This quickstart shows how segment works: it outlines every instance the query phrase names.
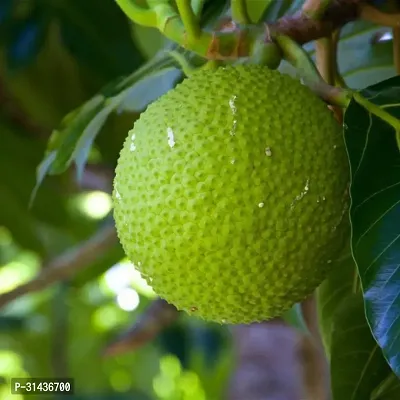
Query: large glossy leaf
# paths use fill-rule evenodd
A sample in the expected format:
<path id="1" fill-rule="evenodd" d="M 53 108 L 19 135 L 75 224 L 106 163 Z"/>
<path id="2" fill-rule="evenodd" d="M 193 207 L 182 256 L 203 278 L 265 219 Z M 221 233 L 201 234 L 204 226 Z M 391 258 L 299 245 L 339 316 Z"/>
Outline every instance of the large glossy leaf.
<path id="1" fill-rule="evenodd" d="M 376 389 L 372 395 L 370 400 L 398 400 L 400 397 L 400 379 L 393 373 L 391 373 Z"/>
<path id="2" fill-rule="evenodd" d="M 346 84 L 350 87 L 356 89 L 360 89 L 396 75 L 393 60 L 393 43 L 392 39 L 382 41 L 378 40 L 380 34 L 386 31 L 384 27 L 365 21 L 356 21 L 346 25 L 341 31 L 338 47 L 338 68 Z M 296 70 L 285 61 L 280 67 L 280 71 L 293 75 L 297 74 Z M 315 49 L 314 42 L 309 42 L 304 47 L 305 49 L 315 61 Z"/>
<path id="3" fill-rule="evenodd" d="M 365 400 L 369 399 L 374 390 L 390 373 L 390 369 L 378 345 L 371 334 L 371 332 L 365 317 L 363 299 L 361 293 L 349 295 L 343 300 L 335 313 L 332 326 L 331 347 L 331 357 L 330 361 L 331 371 L 331 384 L 333 400 Z"/>
<path id="4" fill-rule="evenodd" d="M 343 301 L 353 292 L 355 284 L 356 268 L 354 261 L 351 256 L 350 247 L 344 254 L 344 255 L 334 262 L 333 270 L 325 281 L 321 285 L 318 289 L 317 294 L 317 298 L 320 329 L 327 356 L 330 357 L 331 353 L 332 331 L 334 321 L 337 311 L 341 306 Z"/>
<path id="5" fill-rule="evenodd" d="M 387 123 L 373 115 L 355 101 L 353 99 L 344 116 L 345 136 L 351 167 L 351 197 L 352 201 L 350 213 L 352 225 L 352 250 L 358 269 L 363 289 L 366 313 L 372 332 L 394 372 L 400 377 L 400 223 L 400 154 L 394 129 Z M 381 107 L 381 112 L 385 111 L 400 119 L 400 77 L 395 77 L 360 92 L 374 104 Z"/>
<path id="6" fill-rule="evenodd" d="M 393 61 L 392 40 L 378 41 L 376 36 L 383 31 L 382 27 L 365 21 L 357 21 L 349 24 L 344 27 L 341 32 L 341 38 L 338 48 L 338 61 L 339 69 L 344 78 L 347 85 L 353 88 L 363 88 L 394 76 L 396 74 Z"/>

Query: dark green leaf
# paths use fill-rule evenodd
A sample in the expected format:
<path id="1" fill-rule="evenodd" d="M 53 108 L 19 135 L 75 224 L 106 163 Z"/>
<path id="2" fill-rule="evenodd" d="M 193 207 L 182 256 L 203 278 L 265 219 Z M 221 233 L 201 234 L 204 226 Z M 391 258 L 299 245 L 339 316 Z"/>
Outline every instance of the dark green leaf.
<path id="1" fill-rule="evenodd" d="M 371 396 L 371 400 L 398 400 L 400 397 L 400 379 L 393 373 L 391 373 L 388 378 L 379 385 Z"/>
<path id="2" fill-rule="evenodd" d="M 351 186 L 351 194 L 352 202 L 350 212 L 352 227 L 352 249 L 362 284 L 367 318 L 375 337 L 394 372 L 400 376 L 400 226 L 397 222 L 400 218 L 400 156 L 394 129 L 384 121 L 374 116 L 356 102 L 352 100 L 345 114 L 345 138 L 350 160 L 352 181 Z M 370 87 L 360 93 L 395 117 L 400 118 L 400 76 Z"/>
<path id="3" fill-rule="evenodd" d="M 390 369 L 386 362 L 381 350 L 371 334 L 371 332 L 365 317 L 363 300 L 360 293 L 347 296 L 335 313 L 332 326 L 331 349 L 331 357 L 330 361 L 331 371 L 331 384 L 333 400 L 368 400 L 376 387 L 390 374 Z"/>
<path id="4" fill-rule="evenodd" d="M 288 12 L 292 13 L 298 9 L 302 5 L 302 0 L 293 1 L 291 0 L 284 0 L 282 1 L 272 1 L 269 6 L 266 10 L 262 19 L 263 21 L 270 22 L 276 21 L 277 19 L 281 17 Z"/>
<path id="5" fill-rule="evenodd" d="M 384 79 L 392 77 L 396 74 L 393 61 L 392 40 L 382 42 L 377 40 L 378 33 L 382 32 L 382 27 L 363 21 L 357 21 L 349 24 L 343 28 L 338 48 L 338 59 L 339 69 L 344 78 L 347 85 L 354 88 L 363 88 L 368 85 L 374 84 Z"/>
<path id="6" fill-rule="evenodd" d="M 336 312 L 346 297 L 351 294 L 354 286 L 354 282 L 356 274 L 356 266 L 351 256 L 350 250 L 349 248 L 348 253 L 336 261 L 333 269 L 328 278 L 320 286 L 317 293 L 320 328 L 326 352 L 328 356 L 330 356 L 331 350 L 332 328 Z"/>
<path id="7" fill-rule="evenodd" d="M 130 73 L 143 63 L 144 59 L 132 41 L 130 28 L 128 20 L 113 0 L 103 0 L 100 7 L 97 0 L 66 0 L 54 2 L 49 2 L 49 6 L 53 7 L 55 15 L 60 19 L 63 40 L 73 55 L 107 81 L 114 79 L 119 76 Z"/>

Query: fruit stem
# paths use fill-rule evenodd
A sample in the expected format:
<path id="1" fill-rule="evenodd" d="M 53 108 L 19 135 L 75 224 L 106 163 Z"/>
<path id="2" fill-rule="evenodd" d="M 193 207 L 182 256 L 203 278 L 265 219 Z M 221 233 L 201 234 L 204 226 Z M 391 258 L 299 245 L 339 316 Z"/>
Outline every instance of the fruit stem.
<path id="1" fill-rule="evenodd" d="M 284 58 L 299 70 L 301 76 L 305 78 L 310 82 L 318 83 L 322 83 L 323 79 L 320 74 L 317 68 L 311 59 L 306 51 L 296 42 L 287 36 L 278 34 L 274 36 L 275 41 L 277 42 L 283 52 Z"/>
<path id="2" fill-rule="evenodd" d="M 331 37 L 318 39 L 315 44 L 316 64 L 322 77 L 327 84 L 334 85 L 335 83 L 335 71 L 337 66 L 335 57 L 336 51 L 332 36 Z"/>
<path id="3" fill-rule="evenodd" d="M 190 0 L 176 0 L 176 5 L 185 29 L 186 39 L 190 42 L 196 39 L 200 36 L 201 32 L 200 26 L 197 18 L 191 5 Z"/>
<path id="4" fill-rule="evenodd" d="M 251 23 L 247 10 L 247 1 L 245 0 L 231 0 L 231 9 L 232 19 L 237 23 L 246 25 Z"/>
<path id="5" fill-rule="evenodd" d="M 281 48 L 284 56 L 286 60 L 296 67 L 299 72 L 302 79 L 307 86 L 323 99 L 330 104 L 345 108 L 349 105 L 352 97 L 352 92 L 348 90 L 332 86 L 325 82 L 314 63 L 307 52 L 296 42 L 287 36 L 281 35 L 276 35 L 274 38 Z"/>
<path id="6" fill-rule="evenodd" d="M 382 108 L 372 103 L 358 92 L 354 92 L 353 95 L 354 100 L 371 113 L 391 125 L 395 129 L 397 138 L 399 136 L 400 128 L 400 120 L 393 116 Z"/>
<path id="7" fill-rule="evenodd" d="M 196 67 L 192 66 L 189 61 L 183 54 L 176 51 L 169 51 L 168 53 L 178 64 L 180 68 L 186 76 L 190 76 L 196 69 Z"/>

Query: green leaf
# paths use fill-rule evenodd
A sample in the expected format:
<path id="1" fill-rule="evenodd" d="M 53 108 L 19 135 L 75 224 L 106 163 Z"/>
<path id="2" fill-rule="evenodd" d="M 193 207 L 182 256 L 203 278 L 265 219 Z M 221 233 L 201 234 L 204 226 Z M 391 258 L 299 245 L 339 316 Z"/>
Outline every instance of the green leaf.
<path id="1" fill-rule="evenodd" d="M 350 191 L 352 202 L 350 212 L 352 227 L 352 252 L 357 265 L 362 285 L 367 318 L 373 333 L 393 371 L 400 377 L 400 227 L 398 223 L 400 216 L 400 156 L 394 129 L 388 124 L 365 109 L 353 99 L 344 116 L 345 138 L 350 162 L 352 179 Z M 363 90 L 361 94 L 371 102 L 381 107 L 380 112 L 386 111 L 393 117 L 400 118 L 400 77 L 395 77 Z"/>
<path id="2" fill-rule="evenodd" d="M 67 115 L 63 120 L 60 127 L 54 131 L 49 141 L 46 155 L 37 170 L 37 181 L 33 196 L 47 174 L 59 174 L 63 172 L 75 161 L 77 167 L 78 178 L 81 178 L 83 170 L 88 158 L 90 150 L 94 141 L 110 114 L 121 107 L 126 107 L 127 103 L 142 97 L 138 83 L 149 83 L 148 79 L 165 74 L 175 68 L 175 61 L 166 53 L 161 53 L 129 76 L 119 79 L 105 87 L 102 91 L 80 107 Z M 147 90 L 151 95 L 147 100 L 152 100 L 163 93 L 162 89 L 169 90 L 172 86 L 167 84 L 160 88 L 159 81 L 155 80 L 151 85 L 146 86 Z M 143 107 L 147 105 L 142 99 L 140 103 Z M 176 74 L 169 79 L 176 79 Z"/>
<path id="3" fill-rule="evenodd" d="M 391 373 L 388 378 L 383 381 L 376 389 L 372 395 L 370 400 L 398 400 L 400 397 L 400 380 L 395 374 Z"/>
<path id="4" fill-rule="evenodd" d="M 97 0 L 60 0 L 56 2 L 48 0 L 48 6 L 61 23 L 61 32 L 63 41 L 72 54 L 97 74 L 101 75 L 103 81 L 109 81 L 121 75 L 130 73 L 143 63 L 144 59 L 132 40 L 131 35 L 130 23 L 113 0 L 103 0 L 100 7 Z"/>
<path id="5" fill-rule="evenodd" d="M 332 330 L 336 312 L 346 297 L 352 293 L 354 285 L 354 279 L 356 275 L 356 266 L 351 255 L 350 249 L 349 248 L 345 255 L 340 258 L 336 261 L 332 271 L 326 280 L 319 286 L 317 293 L 318 313 L 319 315 L 320 329 L 325 349 L 328 357 L 330 357 L 331 353 Z"/>
<path id="6" fill-rule="evenodd" d="M 343 27 L 340 34 L 340 40 L 338 44 L 338 68 L 346 84 L 350 87 L 356 89 L 360 89 L 396 75 L 393 59 L 393 40 L 381 41 L 377 40 L 378 35 L 385 31 L 383 27 L 364 21 L 356 21 L 348 24 Z M 297 72 L 291 65 L 284 61 L 278 69 L 293 76 L 297 76 Z M 305 49 L 315 61 L 315 46 L 313 41 L 304 45 Z"/>
<path id="7" fill-rule="evenodd" d="M 289 0 L 280 1 L 270 1 L 270 5 L 266 10 L 263 16 L 262 20 L 266 22 L 273 22 L 287 13 L 291 14 L 298 10 L 301 6 L 304 0 L 295 0 L 297 1 Z"/>
<path id="8" fill-rule="evenodd" d="M 342 301 L 340 306 L 335 313 L 332 327 L 331 358 L 330 362 L 331 370 L 331 384 L 333 400 L 368 400 L 376 387 L 390 374 L 390 369 L 386 362 L 381 350 L 371 334 L 371 332 L 365 317 L 363 300 L 361 294 L 352 294 Z"/>
<path id="9" fill-rule="evenodd" d="M 340 72 L 344 78 L 347 85 L 353 88 L 363 88 L 396 75 L 393 59 L 393 47 L 392 40 L 381 42 L 376 39 L 378 33 L 382 32 L 382 27 L 376 25 L 365 21 L 357 21 L 349 24 L 344 27 L 341 32 L 341 38 L 338 48 L 338 63 Z"/>

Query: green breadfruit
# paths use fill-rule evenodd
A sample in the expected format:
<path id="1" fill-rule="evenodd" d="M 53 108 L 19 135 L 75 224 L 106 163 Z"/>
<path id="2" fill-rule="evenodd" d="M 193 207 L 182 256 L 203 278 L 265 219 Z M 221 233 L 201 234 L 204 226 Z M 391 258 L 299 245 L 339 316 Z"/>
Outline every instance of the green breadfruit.
<path id="1" fill-rule="evenodd" d="M 179 309 L 208 320 L 226 323 L 248 323 L 276 317 L 313 292 L 331 270 L 332 262 L 348 238 L 348 197 L 349 167 L 341 129 L 324 102 L 299 82 L 288 76 L 262 66 L 248 65 L 199 71 L 149 106 L 129 133 L 119 158 L 114 185 L 115 220 L 119 237 L 127 255 L 158 294 Z"/>

